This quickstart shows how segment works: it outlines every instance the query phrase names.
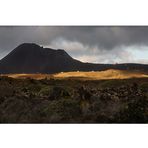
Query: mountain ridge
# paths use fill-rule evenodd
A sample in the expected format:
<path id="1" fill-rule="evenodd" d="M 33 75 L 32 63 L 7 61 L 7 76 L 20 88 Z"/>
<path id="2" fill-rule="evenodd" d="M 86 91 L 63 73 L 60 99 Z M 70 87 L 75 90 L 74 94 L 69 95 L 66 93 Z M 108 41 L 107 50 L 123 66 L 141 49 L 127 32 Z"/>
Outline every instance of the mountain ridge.
<path id="1" fill-rule="evenodd" d="M 50 48 L 44 48 L 34 43 L 23 43 L 10 52 L 10 53 L 0 60 L 0 73 L 2 74 L 17 73 L 45 73 L 49 74 L 61 72 L 76 71 L 100 71 L 109 69 L 130 70 L 139 70 L 148 71 L 148 65 L 146 64 L 122 63 L 124 64 L 104 64 L 84 63 L 73 58 L 63 49 L 55 49 L 57 50 Z"/>

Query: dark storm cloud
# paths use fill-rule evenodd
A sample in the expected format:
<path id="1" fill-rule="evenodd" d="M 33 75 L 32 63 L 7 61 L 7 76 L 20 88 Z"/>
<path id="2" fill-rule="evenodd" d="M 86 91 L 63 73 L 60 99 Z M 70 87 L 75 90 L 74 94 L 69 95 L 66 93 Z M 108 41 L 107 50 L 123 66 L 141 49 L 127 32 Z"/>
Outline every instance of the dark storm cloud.
<path id="1" fill-rule="evenodd" d="M 4 56 L 2 55 L 6 53 L 7 53 L 13 49 L 18 45 L 25 42 L 31 42 L 39 44 L 44 46 L 48 46 L 56 44 L 56 48 L 60 48 L 65 47 L 65 46 L 60 46 L 60 45 L 62 41 L 66 41 L 66 46 L 70 51 L 70 48 L 76 48 L 71 45 L 72 46 L 68 46 L 69 43 L 75 43 L 79 44 L 84 47 L 83 48 L 87 47 L 87 51 L 92 49 L 92 48 L 96 47 L 96 50 L 100 50 L 99 51 L 103 50 L 107 51 L 111 50 L 116 51 L 122 49 L 119 47 L 138 46 L 147 46 L 148 44 L 148 27 L 98 27 L 92 26 L 94 27 L 88 26 L 83 27 L 79 26 L 72 27 L 68 26 L 56 27 L 49 26 L 51 27 L 35 27 L 37 26 L 31 27 L 10 27 L 2 27 L 1 25 L 0 30 L 0 53 L 1 53 L 0 57 Z M 79 46 L 77 46 L 77 48 L 74 55 L 79 54 Z M 118 50 L 113 50 L 116 49 Z"/>
<path id="2" fill-rule="evenodd" d="M 71 32 L 70 34 L 66 34 L 65 37 L 66 38 L 70 40 L 74 40 L 90 46 L 92 46 L 96 45 L 101 48 L 108 49 L 112 49 L 116 47 L 123 46 L 142 45 L 148 45 L 148 27 L 82 27 L 84 28 L 78 27 L 80 28 L 73 27 L 68 29 L 72 31 Z"/>
<path id="3" fill-rule="evenodd" d="M 105 49 L 110 49 L 123 45 L 127 46 L 132 45 L 140 45 L 142 44 L 147 45 L 148 43 L 148 27 L 0 27 L 0 48 L 3 49 L 11 48 L 15 46 L 16 44 L 20 44 L 22 42 L 36 42 L 42 44 L 48 45 L 53 40 L 57 38 L 61 38 L 72 41 L 76 41 L 87 45 L 92 46 L 96 45 Z"/>

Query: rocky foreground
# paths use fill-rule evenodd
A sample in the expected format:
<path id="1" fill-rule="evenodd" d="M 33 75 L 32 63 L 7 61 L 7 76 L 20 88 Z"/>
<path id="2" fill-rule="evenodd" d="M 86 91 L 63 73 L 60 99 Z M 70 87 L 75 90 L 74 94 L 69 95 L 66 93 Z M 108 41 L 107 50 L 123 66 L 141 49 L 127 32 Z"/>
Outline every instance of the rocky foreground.
<path id="1" fill-rule="evenodd" d="M 133 79 L 113 80 L 98 80 L 94 81 L 68 80 L 56 80 L 52 79 L 48 80 L 46 78 L 42 80 L 37 80 L 29 78 L 23 79 L 16 79 L 5 77 L 0 77 L 0 122 L 3 123 L 148 123 L 148 79 L 146 78 Z"/>

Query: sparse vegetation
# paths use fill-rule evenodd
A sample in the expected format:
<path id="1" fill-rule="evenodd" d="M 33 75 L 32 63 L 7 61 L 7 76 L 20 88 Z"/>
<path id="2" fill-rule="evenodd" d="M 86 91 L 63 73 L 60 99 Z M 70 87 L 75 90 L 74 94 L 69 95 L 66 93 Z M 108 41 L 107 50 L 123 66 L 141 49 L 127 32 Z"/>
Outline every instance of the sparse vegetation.
<path id="1" fill-rule="evenodd" d="M 0 77 L 0 122 L 3 123 L 148 123 L 148 78 L 119 79 L 105 80 L 91 80 L 61 79 L 62 80 L 54 79 L 46 79 L 38 80 L 29 78 L 25 79 L 15 79 L 7 77 Z"/>

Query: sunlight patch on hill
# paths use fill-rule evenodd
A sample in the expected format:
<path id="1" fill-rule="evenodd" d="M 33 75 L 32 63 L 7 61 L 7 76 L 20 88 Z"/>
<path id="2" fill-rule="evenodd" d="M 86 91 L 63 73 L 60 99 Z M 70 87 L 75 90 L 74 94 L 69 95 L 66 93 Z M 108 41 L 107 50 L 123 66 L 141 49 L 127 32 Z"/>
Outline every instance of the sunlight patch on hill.
<path id="1" fill-rule="evenodd" d="M 54 78 L 83 78 L 96 80 L 105 79 L 121 79 L 136 78 L 148 77 L 148 75 L 146 74 L 141 73 L 139 72 L 131 71 L 115 70 L 111 69 L 109 70 L 103 71 L 95 72 L 97 71 L 93 72 L 95 71 L 89 72 L 67 72 L 61 73 L 54 75 Z"/>
<path id="2" fill-rule="evenodd" d="M 146 73 L 135 71 L 118 70 L 110 69 L 111 70 L 99 71 L 94 71 L 84 72 L 80 71 L 70 72 L 63 72 L 56 74 L 15 74 L 1 75 L 3 76 L 7 76 L 9 77 L 22 79 L 29 78 L 36 79 L 38 80 L 47 78 L 48 79 L 80 79 L 85 80 L 83 79 L 94 80 L 111 79 L 122 79 L 139 78 L 148 78 L 148 74 Z"/>

